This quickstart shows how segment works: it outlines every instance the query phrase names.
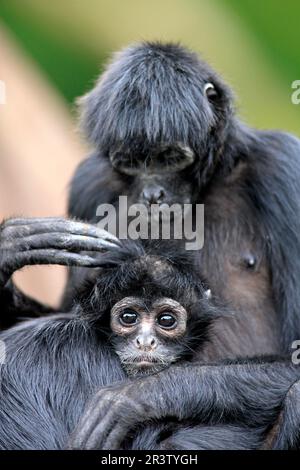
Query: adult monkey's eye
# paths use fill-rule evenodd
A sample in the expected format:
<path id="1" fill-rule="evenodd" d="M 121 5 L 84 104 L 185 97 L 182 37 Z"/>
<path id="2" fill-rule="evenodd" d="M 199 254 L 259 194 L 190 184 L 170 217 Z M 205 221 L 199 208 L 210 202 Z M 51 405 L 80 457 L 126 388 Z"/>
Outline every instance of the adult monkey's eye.
<path id="1" fill-rule="evenodd" d="M 157 322 L 161 328 L 169 329 L 174 328 L 177 324 L 176 318 L 172 315 L 168 313 L 163 313 L 157 317 Z"/>
<path id="2" fill-rule="evenodd" d="M 204 87 L 204 92 L 209 100 L 213 100 L 218 97 L 218 93 L 213 84 L 209 82 L 210 83 L 206 83 Z"/>
<path id="3" fill-rule="evenodd" d="M 135 311 L 131 310 L 126 310 L 120 314 L 119 319 L 120 323 L 125 326 L 131 326 L 137 323 L 138 319 L 138 315 Z"/>

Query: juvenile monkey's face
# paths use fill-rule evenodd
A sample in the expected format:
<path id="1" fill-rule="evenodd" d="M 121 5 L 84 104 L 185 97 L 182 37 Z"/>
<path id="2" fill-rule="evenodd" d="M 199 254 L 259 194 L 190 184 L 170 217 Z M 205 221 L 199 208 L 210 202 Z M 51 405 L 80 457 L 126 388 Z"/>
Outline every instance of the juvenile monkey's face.
<path id="1" fill-rule="evenodd" d="M 134 297 L 126 297 L 114 305 L 111 311 L 111 327 L 113 334 L 112 342 L 116 351 L 125 370 L 130 376 L 154 373 L 177 361 L 182 355 L 185 349 L 183 339 L 187 331 L 187 313 L 184 307 L 179 303 L 173 299 L 167 298 L 156 299 L 150 306 L 145 304 L 145 302 L 142 298 Z"/>

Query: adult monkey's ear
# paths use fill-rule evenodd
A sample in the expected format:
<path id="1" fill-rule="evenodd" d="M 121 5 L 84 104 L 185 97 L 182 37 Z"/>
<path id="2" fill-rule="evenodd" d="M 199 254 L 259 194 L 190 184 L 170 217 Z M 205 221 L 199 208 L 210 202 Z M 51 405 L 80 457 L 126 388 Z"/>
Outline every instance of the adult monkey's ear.
<path id="1" fill-rule="evenodd" d="M 205 186 L 213 175 L 219 162 L 223 160 L 224 153 L 226 153 L 231 134 L 233 134 L 234 125 L 235 121 L 234 116 L 234 96 L 230 88 L 215 74 L 205 82 L 203 86 L 203 95 L 214 115 L 214 121 L 210 128 L 207 138 L 207 146 L 205 155 L 202 156 L 199 171 L 199 184 L 201 187 Z"/>
<path id="2" fill-rule="evenodd" d="M 204 93 L 208 99 L 208 100 L 212 101 L 216 99 L 219 95 L 217 90 L 213 84 L 209 82 L 204 85 Z"/>
<path id="3" fill-rule="evenodd" d="M 222 111 L 228 118 L 233 114 L 234 110 L 233 101 L 234 103 L 234 96 L 232 90 L 224 83 L 222 79 L 215 74 L 211 79 L 204 84 L 203 89 L 203 94 L 211 105 L 216 111 Z"/>

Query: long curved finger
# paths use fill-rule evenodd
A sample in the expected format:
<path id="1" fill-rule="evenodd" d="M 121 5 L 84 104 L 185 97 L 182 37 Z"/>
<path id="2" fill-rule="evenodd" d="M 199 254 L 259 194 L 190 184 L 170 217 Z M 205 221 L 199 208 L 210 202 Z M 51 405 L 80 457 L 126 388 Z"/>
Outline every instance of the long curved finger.
<path id="1" fill-rule="evenodd" d="M 3 266 L 0 272 L 0 286 L 6 285 L 14 272 L 26 266 L 33 265 L 58 265 L 84 267 L 95 267 L 99 266 L 99 260 L 93 258 L 87 255 L 72 253 L 65 251 L 50 249 L 45 250 L 33 250 L 16 253 L 11 261 L 2 260 Z"/>
<path id="2" fill-rule="evenodd" d="M 122 443 L 126 437 L 127 434 L 130 430 L 130 428 L 125 426 L 123 422 L 117 422 L 113 429 L 111 431 L 106 437 L 102 446 L 101 450 L 116 450 L 120 449 Z"/>
<path id="3" fill-rule="evenodd" d="M 66 232 L 75 235 L 80 235 L 93 237 L 102 239 L 113 242 L 119 245 L 121 242 L 116 236 L 105 230 L 94 225 L 61 218 L 41 218 L 23 219 L 10 219 L 5 222 L 2 229 L 2 233 L 7 237 L 14 237 L 44 233 L 48 233 L 53 232 L 62 233 Z"/>
<path id="4" fill-rule="evenodd" d="M 114 410 L 108 410 L 104 417 L 100 420 L 88 436 L 88 437 L 85 443 L 85 450 L 94 450 L 98 449 L 100 450 L 104 449 L 105 444 L 109 436 L 114 430 L 117 425 L 115 414 Z"/>
<path id="5" fill-rule="evenodd" d="M 15 218 L 10 218 L 5 220 L 5 226 L 12 226 L 27 225 L 54 222 L 59 222 L 63 220 L 69 220 L 62 217 L 32 217 L 28 218 L 24 217 L 17 217 Z"/>
<path id="6" fill-rule="evenodd" d="M 71 444 L 71 448 L 78 449 L 85 449 L 86 442 L 88 438 L 93 431 L 97 424 L 101 419 L 105 403 L 109 404 L 108 400 L 105 400 L 103 392 L 97 392 L 93 397 L 85 411 L 84 414 L 72 436 L 70 446 Z"/>
<path id="7" fill-rule="evenodd" d="M 24 251 L 38 249 L 49 249 L 47 248 L 60 249 L 70 251 L 102 251 L 106 249 L 116 248 L 116 244 L 104 239 L 86 236 L 61 233 L 42 233 L 14 239 L 9 238 L 1 243 L 1 250 L 5 250 Z"/>

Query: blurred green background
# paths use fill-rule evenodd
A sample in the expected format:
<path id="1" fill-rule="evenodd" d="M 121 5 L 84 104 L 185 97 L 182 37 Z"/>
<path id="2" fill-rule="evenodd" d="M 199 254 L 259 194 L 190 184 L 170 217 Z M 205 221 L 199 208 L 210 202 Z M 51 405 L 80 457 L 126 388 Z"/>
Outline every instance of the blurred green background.
<path id="1" fill-rule="evenodd" d="M 263 128 L 282 128 L 300 134 L 300 107 L 291 103 L 291 83 L 300 77 L 299 33 L 300 0 L 182 0 L 55 0 L 0 0 L 0 17 L 17 39 L 23 48 L 36 62 L 69 103 L 90 88 L 111 52 L 139 39 L 162 39 L 180 41 L 201 53 L 225 78 L 234 88 L 238 98 L 237 103 L 239 114 L 252 125 Z"/>

